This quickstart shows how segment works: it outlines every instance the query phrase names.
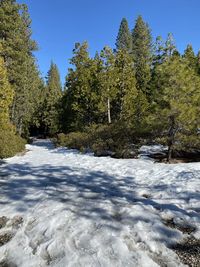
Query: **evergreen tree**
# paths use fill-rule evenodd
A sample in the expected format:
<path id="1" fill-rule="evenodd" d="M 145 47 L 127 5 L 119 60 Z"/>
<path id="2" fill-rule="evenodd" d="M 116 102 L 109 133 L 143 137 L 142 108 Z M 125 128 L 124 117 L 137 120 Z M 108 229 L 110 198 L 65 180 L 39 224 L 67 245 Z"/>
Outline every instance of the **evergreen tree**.
<path id="1" fill-rule="evenodd" d="M 13 98 L 13 91 L 8 81 L 7 73 L 4 61 L 2 57 L 0 57 L 0 124 L 1 128 L 3 126 L 5 127 L 9 121 L 9 108 L 12 102 Z"/>
<path id="2" fill-rule="evenodd" d="M 45 95 L 43 109 L 43 122 L 45 126 L 45 134 L 48 134 L 53 135 L 59 131 L 59 111 L 60 113 L 59 106 L 59 102 L 61 99 L 62 93 L 62 89 L 61 85 L 59 72 L 57 66 L 52 62 L 50 66 L 50 69 L 47 76 L 47 84 L 45 90 Z"/>
<path id="3" fill-rule="evenodd" d="M 13 98 L 13 91 L 9 83 L 8 79 L 7 72 L 4 60 L 2 56 L 0 56 L 0 158 L 10 157 L 15 155 L 18 152 L 22 151 L 25 147 L 24 141 L 19 137 L 16 134 L 15 127 L 12 126 L 10 122 L 9 115 L 9 106 L 11 105 Z M 0 52 L 2 52 L 2 47 L 0 44 Z"/>
<path id="4" fill-rule="evenodd" d="M 133 123 L 135 118 L 136 104 L 136 99 L 138 95 L 138 92 L 136 88 L 136 84 L 135 73 L 131 55 L 126 51 L 120 50 L 119 50 L 116 55 L 116 59 L 115 66 L 117 74 L 117 101 L 115 105 L 118 109 L 118 114 L 117 114 L 119 118 L 120 119 L 124 121 Z"/>
<path id="5" fill-rule="evenodd" d="M 43 134 L 45 133 L 46 129 L 44 121 L 45 106 L 46 96 L 47 92 L 45 83 L 43 79 L 41 78 L 35 81 L 37 85 L 37 90 L 33 96 L 35 104 L 34 105 L 34 109 L 31 117 L 31 121 L 29 122 L 29 126 L 30 134 L 34 135 Z"/>
<path id="6" fill-rule="evenodd" d="M 171 57 L 173 57 L 171 56 L 175 53 L 176 49 L 176 46 L 174 38 L 172 33 L 168 33 L 167 39 L 165 43 L 164 52 L 164 60 L 166 60 Z"/>
<path id="7" fill-rule="evenodd" d="M 152 54 L 152 39 L 149 27 L 148 26 L 143 20 L 141 16 L 139 16 L 136 21 L 135 27 L 134 28 L 132 32 L 132 52 L 134 61 L 137 84 L 137 86 L 138 90 L 142 91 L 146 96 L 150 95 L 150 91 L 149 84 L 151 77 Z"/>
<path id="8" fill-rule="evenodd" d="M 197 54 L 197 72 L 200 76 L 200 49 Z"/>
<path id="9" fill-rule="evenodd" d="M 121 22 L 117 38 L 116 42 L 116 46 L 117 50 L 125 50 L 129 52 L 131 52 L 132 42 L 131 33 L 129 29 L 128 23 L 126 19 L 127 18 L 123 18 Z"/>
<path id="10" fill-rule="evenodd" d="M 196 71 L 197 71 L 198 65 L 198 60 L 193 50 L 193 49 L 192 45 L 188 45 L 185 51 L 184 50 L 183 58 L 186 63 L 187 65 L 188 63 L 188 66 Z"/>
<path id="11" fill-rule="evenodd" d="M 82 43 L 84 44 L 76 43 L 73 52 L 74 55 L 70 61 L 74 68 L 69 69 L 69 72 L 66 78 L 66 88 L 64 99 L 65 99 L 64 104 L 65 108 L 66 120 L 68 120 L 68 129 L 75 130 L 79 130 L 85 126 L 90 125 L 93 121 L 95 116 L 96 97 L 97 95 L 95 91 L 94 82 L 96 80 L 95 73 L 97 67 L 93 59 L 90 58 L 88 52 L 88 46 L 87 42 Z"/>
<path id="12" fill-rule="evenodd" d="M 151 77 L 150 87 L 151 89 L 151 96 L 150 98 L 151 108 L 154 108 L 154 104 L 159 102 L 160 101 L 159 96 L 161 94 L 160 90 L 157 85 L 157 82 L 159 79 L 157 71 L 156 71 L 158 66 L 169 60 L 170 58 L 175 57 L 180 58 L 180 55 L 176 48 L 175 42 L 172 34 L 170 33 L 169 33 L 165 42 L 160 35 L 156 39 L 155 45 L 154 46 L 153 65 Z"/>
<path id="13" fill-rule="evenodd" d="M 28 131 L 28 125 L 35 103 L 33 95 L 38 95 L 34 93 L 37 88 L 35 85 L 35 80 L 39 78 L 39 73 L 35 64 L 35 60 L 32 53 L 36 48 L 36 43 L 31 38 L 31 22 L 26 5 L 17 4 L 15 0 L 2 0 L 0 3 L 0 17 L 2 18 L 2 22 L 0 25 L 0 39 L 3 49 L 3 55 L 7 68 L 9 81 L 15 93 L 14 96 L 14 100 L 12 105 L 11 116 L 12 122 L 16 125 L 18 133 L 21 134 Z M 33 77 L 34 73 L 36 77 Z"/>
<path id="14" fill-rule="evenodd" d="M 198 140 L 197 131 L 200 124 L 199 117 L 200 105 L 200 80 L 196 73 L 183 62 L 183 60 L 177 57 L 172 57 L 156 68 L 156 72 L 157 80 L 157 88 L 160 93 L 159 98 L 160 100 L 158 104 L 157 114 L 156 118 L 157 124 L 161 124 L 162 133 L 167 135 L 167 142 L 169 149 L 168 156 L 168 160 L 172 159 L 171 158 L 173 149 L 175 144 L 180 147 L 186 144 L 191 144 L 190 140 Z"/>
<path id="15" fill-rule="evenodd" d="M 153 55 L 153 66 L 155 69 L 155 66 L 162 63 L 163 61 L 163 57 L 165 46 L 162 36 L 157 36 L 153 49 L 154 54 Z"/>
<path id="16" fill-rule="evenodd" d="M 112 105 L 113 102 L 116 103 L 115 101 L 117 96 L 117 72 L 115 66 L 116 57 L 115 56 L 111 48 L 107 46 L 101 51 L 101 56 L 103 64 L 103 69 L 101 75 L 101 85 L 102 89 L 101 94 L 101 100 L 99 104 L 100 110 L 108 114 L 107 115 L 109 125 L 112 121 L 112 109 L 114 105 Z"/>

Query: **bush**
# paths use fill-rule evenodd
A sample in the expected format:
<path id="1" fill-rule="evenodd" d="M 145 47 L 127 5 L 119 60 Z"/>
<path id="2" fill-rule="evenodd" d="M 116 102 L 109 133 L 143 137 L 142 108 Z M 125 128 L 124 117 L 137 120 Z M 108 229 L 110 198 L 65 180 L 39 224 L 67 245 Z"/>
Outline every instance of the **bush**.
<path id="1" fill-rule="evenodd" d="M 15 155 L 19 152 L 22 152 L 25 148 L 25 140 L 20 137 L 17 135 L 16 134 L 13 126 L 9 124 L 7 126 L 3 128 L 1 126 L 0 131 L 0 156 L 1 160 L 3 158 L 11 157 Z"/>
<path id="2" fill-rule="evenodd" d="M 89 139 L 87 133 L 77 132 L 72 132 L 66 135 L 62 133 L 60 134 L 58 134 L 57 143 L 57 144 L 61 146 L 65 146 L 69 148 L 74 149 L 82 150 L 89 147 Z"/>
<path id="3" fill-rule="evenodd" d="M 72 132 L 68 134 L 64 134 L 62 133 L 58 135 L 57 140 L 57 144 L 61 146 L 65 146 L 69 148 L 76 149 L 81 150 L 79 151 L 84 151 L 89 149 L 93 151 L 95 155 L 100 156 L 109 155 L 114 156 L 116 153 L 120 155 L 122 152 L 124 157 L 129 154 L 124 152 L 124 149 L 128 147 L 132 143 L 136 142 L 135 134 L 133 130 L 125 126 L 121 123 L 117 123 L 110 125 L 103 125 L 101 124 L 97 125 L 93 125 L 85 128 L 84 132 Z M 134 157 L 130 154 L 129 152 L 130 157 Z"/>

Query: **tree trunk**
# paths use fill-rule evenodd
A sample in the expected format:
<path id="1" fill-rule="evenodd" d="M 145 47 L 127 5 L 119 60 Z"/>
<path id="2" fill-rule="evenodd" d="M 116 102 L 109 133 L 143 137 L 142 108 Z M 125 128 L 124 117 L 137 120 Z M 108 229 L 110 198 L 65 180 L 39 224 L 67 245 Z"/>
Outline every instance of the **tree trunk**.
<path id="1" fill-rule="evenodd" d="M 15 120 L 15 97 L 13 100 L 11 112 L 11 120 L 14 125 L 15 123 L 14 124 Z"/>
<path id="2" fill-rule="evenodd" d="M 111 124 L 111 119 L 110 106 L 110 99 L 108 98 L 107 106 L 108 116 L 108 123 Z"/>
<path id="3" fill-rule="evenodd" d="M 19 123 L 18 128 L 18 132 L 21 137 L 22 135 L 22 133 L 23 121 L 21 117 Z"/>
<path id="4" fill-rule="evenodd" d="M 172 158 L 173 147 L 175 140 L 176 129 L 175 118 L 172 114 L 169 118 L 170 122 L 170 127 L 168 133 L 168 148 L 167 161 L 170 162 Z"/>
<path id="5" fill-rule="evenodd" d="M 172 144 L 168 144 L 168 149 L 167 160 L 168 164 L 170 162 L 172 158 L 172 154 L 173 148 Z"/>

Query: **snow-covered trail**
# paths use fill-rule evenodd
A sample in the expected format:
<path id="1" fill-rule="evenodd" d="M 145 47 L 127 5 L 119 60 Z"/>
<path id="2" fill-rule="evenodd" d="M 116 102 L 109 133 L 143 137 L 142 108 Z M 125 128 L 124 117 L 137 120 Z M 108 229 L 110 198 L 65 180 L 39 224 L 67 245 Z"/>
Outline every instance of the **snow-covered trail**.
<path id="1" fill-rule="evenodd" d="M 104 267 L 111 266 L 138 266 L 142 267 L 165 266 L 183 266 L 174 252 L 168 248 L 170 244 L 182 239 L 184 235 L 180 230 L 168 228 L 164 223 L 165 220 L 173 218 L 179 224 L 188 224 L 196 227 L 195 236 L 200 239 L 200 163 L 171 165 L 155 164 L 149 160 L 126 160 L 106 158 L 98 158 L 91 155 L 83 155 L 75 151 L 62 148 L 54 148 L 49 140 L 38 140 L 32 145 L 27 145 L 28 152 L 23 156 L 17 156 L 6 160 L 4 165 L 0 165 L 0 217 L 5 216 L 12 219 L 1 230 L 0 234 L 8 232 L 13 233 L 13 238 L 7 243 L 0 247 L 0 261 L 5 260 L 14 266 L 23 267 L 55 266 L 59 267 L 72 266 L 100 266 Z M 12 220 L 15 215 L 23 217 L 23 223 L 17 227 L 13 227 Z"/>

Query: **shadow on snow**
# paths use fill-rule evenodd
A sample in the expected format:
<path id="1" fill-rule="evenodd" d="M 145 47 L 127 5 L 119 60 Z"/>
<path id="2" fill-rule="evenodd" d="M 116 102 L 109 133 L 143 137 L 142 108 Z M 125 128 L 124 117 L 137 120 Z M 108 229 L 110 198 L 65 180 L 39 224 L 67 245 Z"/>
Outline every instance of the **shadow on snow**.
<path id="1" fill-rule="evenodd" d="M 120 230 L 120 214 L 117 214 L 118 210 L 126 204 L 132 205 L 134 211 L 134 205 L 140 205 L 144 207 L 152 207 L 158 213 L 164 210 L 168 210 L 192 217 L 196 217 L 200 218 L 200 213 L 193 211 L 185 210 L 174 204 L 163 204 L 159 203 L 154 199 L 146 198 L 138 195 L 138 188 L 147 189 L 153 192 L 166 190 L 168 186 L 167 184 L 151 186 L 138 184 L 134 181 L 134 177 L 125 177 L 119 178 L 112 176 L 100 171 L 90 171 L 86 169 L 78 168 L 74 168 L 67 166 L 52 166 L 48 164 L 42 165 L 38 167 L 34 167 L 27 163 L 21 163 L 17 164 L 6 164 L 2 166 L 2 171 L 0 171 L 0 205 L 11 205 L 15 202 L 16 211 L 20 212 L 24 212 L 32 208 L 38 203 L 48 199 L 57 203 L 63 203 L 63 210 L 69 210 L 77 215 L 97 222 L 99 218 L 107 221 L 108 225 L 110 221 L 115 220 L 119 221 L 119 227 L 114 230 Z M 148 218 L 140 216 L 135 216 L 131 216 L 127 215 L 126 219 L 129 223 L 133 224 L 140 220 L 148 223 Z M 200 202 L 200 194 L 192 192 L 186 192 L 185 201 L 189 201 L 190 197 Z M 41 146 L 52 151 L 54 145 L 50 146 L 48 142 L 39 142 L 36 146 Z M 105 208 L 106 205 L 99 204 L 105 204 L 109 202 L 115 213 L 114 217 L 109 210 Z M 178 173 L 181 178 L 187 173 Z M 162 232 L 166 227 L 162 229 L 156 229 Z M 200 176 L 200 172 L 195 174 Z M 169 188 L 173 188 L 172 184 Z"/>

